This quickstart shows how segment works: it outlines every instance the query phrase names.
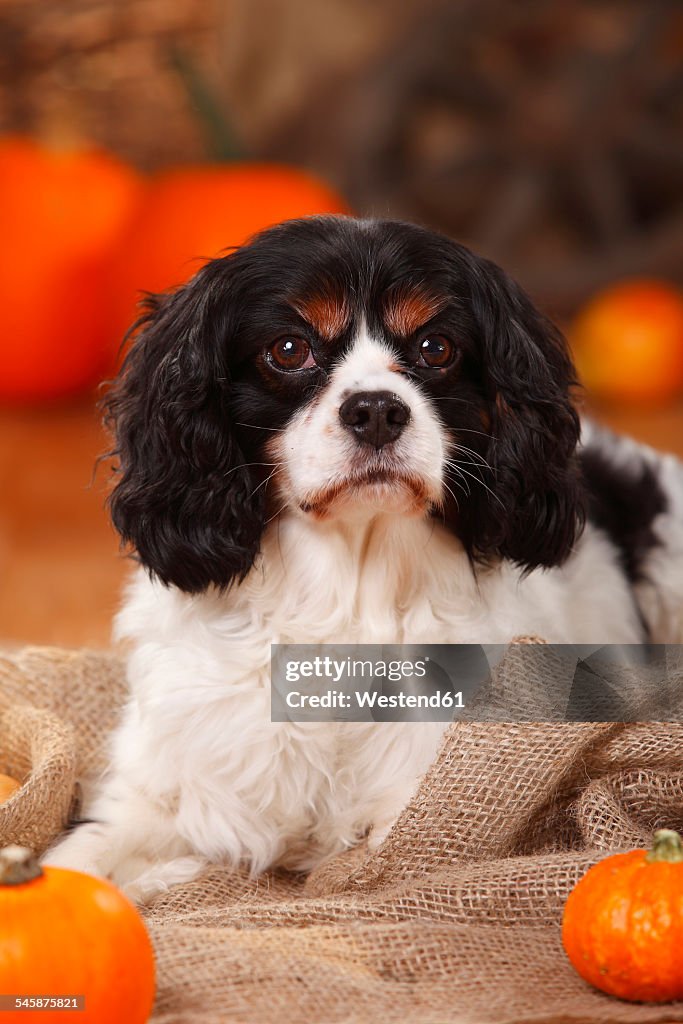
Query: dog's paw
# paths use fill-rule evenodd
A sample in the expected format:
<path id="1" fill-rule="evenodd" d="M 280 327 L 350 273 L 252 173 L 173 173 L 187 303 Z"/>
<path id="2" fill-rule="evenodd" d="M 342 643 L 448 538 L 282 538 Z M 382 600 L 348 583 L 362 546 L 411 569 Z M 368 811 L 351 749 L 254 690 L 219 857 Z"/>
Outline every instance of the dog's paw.
<path id="1" fill-rule="evenodd" d="M 187 883 L 197 878 L 207 865 L 207 860 L 198 856 L 183 856 L 164 862 L 148 862 L 148 866 L 141 871 L 139 861 L 135 866 L 135 877 L 130 877 L 130 865 L 122 865 L 113 873 L 112 880 L 133 903 L 140 905 L 148 904 L 157 896 L 168 891 L 171 886 Z"/>
<path id="2" fill-rule="evenodd" d="M 380 847 L 387 837 L 392 829 L 397 819 L 395 816 L 389 820 L 374 824 L 369 833 L 367 839 L 367 843 L 369 851 L 374 852 Z"/>
<path id="3" fill-rule="evenodd" d="M 97 876 L 104 876 L 108 873 L 109 861 L 108 840 L 106 826 L 99 823 L 93 822 L 84 824 L 76 828 L 54 846 L 47 850 L 41 859 L 42 863 L 49 866 L 69 869 Z"/>

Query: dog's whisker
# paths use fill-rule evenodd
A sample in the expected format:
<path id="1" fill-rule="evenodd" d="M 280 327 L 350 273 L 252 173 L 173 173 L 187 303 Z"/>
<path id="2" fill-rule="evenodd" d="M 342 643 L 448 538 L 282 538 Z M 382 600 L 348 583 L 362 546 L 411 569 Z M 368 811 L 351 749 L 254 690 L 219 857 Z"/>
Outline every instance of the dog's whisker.
<path id="1" fill-rule="evenodd" d="M 505 505 L 494 491 L 489 487 L 478 477 L 464 469 L 460 469 L 459 471 L 477 482 L 500 504 L 501 508 L 505 509 Z"/>
<path id="2" fill-rule="evenodd" d="M 272 516 L 265 521 L 264 527 L 270 524 L 273 520 L 278 518 L 281 514 L 289 505 L 289 501 L 286 501 Z"/>
<path id="3" fill-rule="evenodd" d="M 458 427 L 454 427 L 453 429 L 456 433 L 462 433 L 464 432 L 476 434 L 485 437 L 494 441 L 498 441 L 497 437 L 488 433 L 485 431 L 481 431 L 470 428 Z"/>
<path id="4" fill-rule="evenodd" d="M 451 483 L 456 487 L 461 490 L 463 494 L 469 497 L 471 493 L 469 487 L 466 480 L 461 482 L 455 479 L 451 479 Z"/>
<path id="5" fill-rule="evenodd" d="M 262 481 L 257 486 L 251 493 L 249 496 L 250 499 L 254 497 L 258 490 L 268 484 L 278 471 L 279 466 L 275 466 L 272 472 Z"/>
<path id="6" fill-rule="evenodd" d="M 459 442 L 456 442 L 456 446 L 457 450 L 461 450 L 467 452 L 477 455 L 482 458 L 485 457 L 480 453 L 473 449 Z"/>
<path id="7" fill-rule="evenodd" d="M 462 460 L 458 459 L 460 460 L 455 460 L 451 463 L 445 463 L 443 464 L 452 466 L 456 468 L 461 465 L 474 467 L 472 468 L 488 469 L 492 471 L 490 466 L 486 464 L 482 465 L 482 463 L 468 460 Z"/>
<path id="8" fill-rule="evenodd" d="M 247 428 L 267 431 L 279 433 L 284 433 L 286 428 L 277 428 L 269 427 L 243 422 L 234 421 L 236 426 L 241 426 Z"/>
<path id="9" fill-rule="evenodd" d="M 473 461 L 466 459 L 460 459 L 453 457 L 445 459 L 443 464 L 447 467 L 457 467 L 461 465 L 468 465 L 483 470 L 488 470 L 491 474 L 495 476 L 495 472 L 489 463 L 485 461 Z"/>
<path id="10" fill-rule="evenodd" d="M 448 492 L 451 496 L 455 502 L 457 511 L 460 512 L 460 508 L 458 500 L 455 494 L 445 481 L 442 481 L 443 486 Z"/>
<path id="11" fill-rule="evenodd" d="M 283 464 L 282 462 L 274 462 L 253 463 L 247 463 L 236 466 L 227 471 L 223 476 L 226 477 L 237 471 L 254 467 L 281 468 Z"/>
<path id="12" fill-rule="evenodd" d="M 449 460 L 452 464 L 457 465 L 461 464 L 468 465 L 475 465 L 493 472 L 491 465 L 484 458 L 473 452 L 464 452 L 468 456 L 473 456 L 470 458 L 462 458 L 457 457 L 459 453 L 456 452 Z"/>
<path id="13" fill-rule="evenodd" d="M 466 460 L 457 459 L 456 456 L 461 452 L 472 457 L 476 462 L 476 464 L 480 465 L 493 473 L 494 471 L 492 466 L 484 456 L 474 450 L 464 446 L 456 446 L 451 449 L 451 453 L 449 456 L 449 460 L 456 463 L 456 464 L 462 461 L 466 464 L 468 464 Z"/>
<path id="14" fill-rule="evenodd" d="M 485 456 L 481 453 L 465 445 L 458 443 L 454 443 L 452 450 L 456 452 L 460 452 L 461 451 L 465 453 L 473 456 L 485 462 L 486 462 Z"/>
<path id="15" fill-rule="evenodd" d="M 469 497 L 471 496 L 471 490 L 469 486 L 465 480 L 463 480 L 462 488 L 465 494 Z M 452 467 L 452 471 L 459 475 L 462 475 L 456 467 Z M 455 480 L 452 481 L 457 485 Z"/>
<path id="16" fill-rule="evenodd" d="M 461 404 L 465 404 L 469 406 L 473 405 L 472 401 L 467 399 L 459 398 L 455 396 L 435 396 L 427 394 L 427 396 L 431 402 L 448 401 L 457 402 Z"/>

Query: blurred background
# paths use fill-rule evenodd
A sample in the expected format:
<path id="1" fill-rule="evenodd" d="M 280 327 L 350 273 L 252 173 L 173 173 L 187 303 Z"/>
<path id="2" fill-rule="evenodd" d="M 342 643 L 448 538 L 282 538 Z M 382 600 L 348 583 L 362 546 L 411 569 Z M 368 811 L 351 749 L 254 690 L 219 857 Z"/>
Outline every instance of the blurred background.
<path id="1" fill-rule="evenodd" d="M 94 459 L 108 447 L 96 412 L 97 383 L 111 373 L 140 291 L 168 288 L 187 278 L 202 261 L 276 220 L 325 210 L 404 218 L 438 228 L 501 263 L 568 332 L 585 386 L 583 402 L 599 419 L 658 447 L 683 453 L 683 10 L 676 0 L 568 0 L 564 4 L 518 0 L 141 0 L 5 0 L 0 7 L 0 641 L 105 646 L 127 565 L 103 509 L 109 470 L 104 466 L 93 481 Z"/>

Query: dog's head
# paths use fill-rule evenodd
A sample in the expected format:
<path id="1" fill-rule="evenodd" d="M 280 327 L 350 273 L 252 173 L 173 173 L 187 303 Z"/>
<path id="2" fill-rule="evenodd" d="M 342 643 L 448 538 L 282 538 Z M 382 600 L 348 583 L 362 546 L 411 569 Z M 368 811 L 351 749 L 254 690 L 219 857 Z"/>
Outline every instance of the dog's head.
<path id="1" fill-rule="evenodd" d="M 559 564 L 569 553 L 582 517 L 575 454 L 580 426 L 569 395 L 574 373 L 562 336 L 498 267 L 437 234 L 403 223 L 323 217 L 289 222 L 268 230 L 228 256 L 211 261 L 183 288 L 151 301 L 119 377 L 105 402 L 121 463 L 111 500 L 112 519 L 124 539 L 134 545 L 143 564 L 163 581 L 190 593 L 243 578 L 255 561 L 266 524 L 287 510 L 313 520 L 390 515 L 441 517 L 474 560 L 511 559 L 524 569 Z"/>

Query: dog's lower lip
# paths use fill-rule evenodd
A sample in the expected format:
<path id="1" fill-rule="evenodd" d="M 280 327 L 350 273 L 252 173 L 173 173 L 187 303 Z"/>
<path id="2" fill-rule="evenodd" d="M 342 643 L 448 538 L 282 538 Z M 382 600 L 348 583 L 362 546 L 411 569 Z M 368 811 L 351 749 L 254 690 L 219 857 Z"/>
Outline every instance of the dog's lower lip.
<path id="1" fill-rule="evenodd" d="M 299 506 L 303 512 L 324 513 L 333 501 L 344 493 L 351 494 L 364 488 L 383 487 L 393 487 L 397 489 L 407 489 L 417 496 L 426 494 L 426 484 L 419 478 L 410 476 L 396 468 L 376 467 L 354 472 L 305 500 L 301 502 Z"/>
<path id="2" fill-rule="evenodd" d="M 352 474 L 349 478 L 349 485 L 354 486 L 371 485 L 376 483 L 397 482 L 404 482 L 398 471 L 384 468 L 378 468 L 376 469 L 369 469 L 358 475 Z"/>

